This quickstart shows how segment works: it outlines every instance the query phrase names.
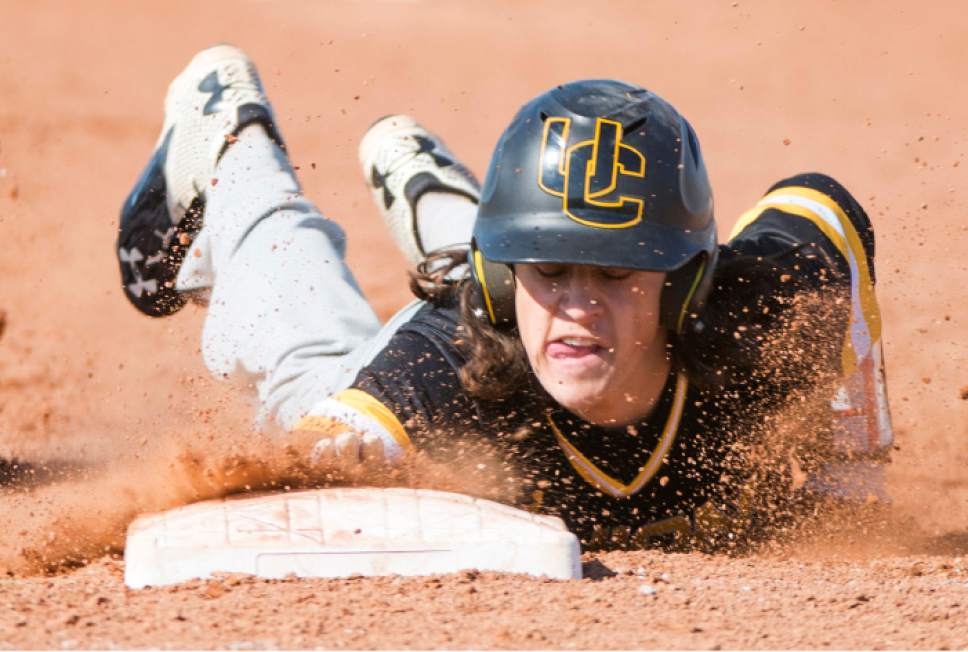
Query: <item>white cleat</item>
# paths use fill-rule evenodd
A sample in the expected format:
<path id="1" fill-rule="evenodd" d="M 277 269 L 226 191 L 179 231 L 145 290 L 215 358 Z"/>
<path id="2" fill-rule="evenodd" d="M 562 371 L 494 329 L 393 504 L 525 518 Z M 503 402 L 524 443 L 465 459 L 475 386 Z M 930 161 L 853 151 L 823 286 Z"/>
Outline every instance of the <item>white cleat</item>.
<path id="1" fill-rule="evenodd" d="M 448 193 L 468 198 L 476 204 L 479 200 L 480 186 L 476 179 L 450 152 L 439 138 L 422 127 L 411 117 L 404 115 L 392 115 L 380 119 L 370 127 L 360 143 L 359 156 L 366 182 L 398 246 L 412 264 L 417 265 L 427 257 L 428 252 L 421 239 L 416 219 L 416 205 L 419 198 L 427 192 Z"/>
<path id="2" fill-rule="evenodd" d="M 207 286 L 204 273 L 176 286 L 176 280 L 188 249 L 202 226 L 207 191 L 217 181 L 215 171 L 219 158 L 240 131 L 250 124 L 261 124 L 273 140 L 282 145 L 270 106 L 252 61 L 238 47 L 219 45 L 200 52 L 172 82 L 166 95 L 163 128 L 148 163 L 122 206 L 117 246 L 123 288 L 129 301 L 145 314 L 161 317 L 177 312 L 185 303 L 184 290 L 198 290 Z M 205 266 L 198 261 L 192 261 L 198 270 Z"/>
<path id="3" fill-rule="evenodd" d="M 271 107 L 254 64 L 242 50 L 234 46 L 223 44 L 200 51 L 170 84 L 165 101 L 165 119 L 158 145 L 171 133 L 164 169 L 167 184 L 169 209 L 173 222 L 179 221 L 197 197 L 205 195 L 207 189 L 216 183 L 215 167 L 221 155 L 244 126 L 253 123 L 263 123 L 272 138 L 280 142 Z"/>

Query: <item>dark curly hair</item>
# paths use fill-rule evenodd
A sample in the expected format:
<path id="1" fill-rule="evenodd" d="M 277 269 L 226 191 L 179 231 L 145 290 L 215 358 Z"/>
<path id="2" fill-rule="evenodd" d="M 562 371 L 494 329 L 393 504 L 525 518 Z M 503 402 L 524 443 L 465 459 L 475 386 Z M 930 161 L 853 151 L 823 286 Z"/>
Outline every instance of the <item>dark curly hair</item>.
<path id="1" fill-rule="evenodd" d="M 467 249 L 455 248 L 432 253 L 410 273 L 410 289 L 417 298 L 439 305 L 458 303 L 460 321 L 457 332 L 457 344 L 465 356 L 466 361 L 459 374 L 462 385 L 471 396 L 486 400 L 499 400 L 509 397 L 527 385 L 530 368 L 524 348 L 516 328 L 502 332 L 491 325 L 476 306 L 473 294 L 475 289 L 467 268 Z"/>

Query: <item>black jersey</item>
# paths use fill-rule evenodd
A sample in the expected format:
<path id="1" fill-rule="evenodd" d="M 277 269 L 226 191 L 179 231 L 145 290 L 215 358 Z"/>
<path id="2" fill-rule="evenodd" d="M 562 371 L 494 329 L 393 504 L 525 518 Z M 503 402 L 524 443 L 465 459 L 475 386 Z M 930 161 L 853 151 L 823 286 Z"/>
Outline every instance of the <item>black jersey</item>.
<path id="1" fill-rule="evenodd" d="M 487 453 L 490 464 L 462 464 L 469 473 L 491 474 L 491 482 L 512 483 L 514 504 L 561 517 L 585 545 L 642 543 L 656 536 L 695 529 L 698 520 L 713 519 L 727 509 L 745 475 L 738 451 L 765 408 L 806 387 L 831 368 L 839 375 L 852 373 L 857 343 L 851 332 L 865 329 L 870 342 L 879 342 L 879 318 L 873 296 L 873 236 L 867 216 L 845 189 L 829 177 L 808 173 L 777 183 L 738 223 L 732 238 L 720 250 L 720 264 L 701 331 L 673 344 L 697 352 L 672 368 L 653 412 L 642 421 L 613 429 L 588 423 L 554 402 L 535 380 L 512 397 L 498 401 L 477 400 L 462 387 L 458 373 L 466 358 L 457 340 L 458 306 L 427 304 L 396 332 L 384 349 L 359 374 L 351 389 L 333 398 L 375 418 L 403 448 L 415 448 L 443 461 Z M 765 345 L 790 323 L 782 318 L 786 298 L 811 291 L 833 307 L 805 330 L 822 330 L 817 346 L 797 345 L 789 362 L 763 359 Z"/>

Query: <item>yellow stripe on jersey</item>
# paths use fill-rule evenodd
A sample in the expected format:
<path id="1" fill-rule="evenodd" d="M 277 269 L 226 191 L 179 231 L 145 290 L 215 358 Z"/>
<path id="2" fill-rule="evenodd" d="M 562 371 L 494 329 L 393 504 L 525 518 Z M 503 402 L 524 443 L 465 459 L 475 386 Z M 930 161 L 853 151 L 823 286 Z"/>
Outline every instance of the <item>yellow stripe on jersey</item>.
<path id="1" fill-rule="evenodd" d="M 798 186 L 778 188 L 764 196 L 755 207 L 741 216 L 730 234 L 730 239 L 734 238 L 771 208 L 809 220 L 823 233 L 839 252 L 850 267 L 852 298 L 859 300 L 860 314 L 852 308 L 849 328 L 842 352 L 842 368 L 845 375 L 856 369 L 857 357 L 852 335 L 859 326 L 865 331 L 870 343 L 877 342 L 881 336 L 881 320 L 868 259 L 857 230 L 844 211 L 831 197 L 814 189 Z"/>
<path id="2" fill-rule="evenodd" d="M 758 205 L 753 208 L 744 212 L 734 225 L 728 237 L 728 240 L 732 240 L 737 236 L 758 218 L 767 208 L 765 207 L 759 207 Z"/>
<path id="3" fill-rule="evenodd" d="M 330 399 L 338 402 L 375 421 L 380 426 L 405 450 L 412 450 L 414 446 L 405 429 L 391 410 L 377 399 L 364 391 L 350 388 L 335 395 Z M 310 430 L 322 432 L 330 431 L 336 419 L 328 416 L 316 416 L 310 415 L 302 418 L 296 425 L 296 430 Z"/>
<path id="4" fill-rule="evenodd" d="M 585 456 L 570 442 L 565 438 L 549 415 L 548 421 L 560 446 L 564 451 L 569 462 L 582 478 L 601 491 L 615 498 L 629 497 L 642 489 L 657 472 L 673 444 L 678 430 L 688 386 L 688 381 L 684 375 L 678 374 L 675 391 L 670 412 L 656 447 L 636 477 L 630 483 L 625 484 L 606 473 Z"/>

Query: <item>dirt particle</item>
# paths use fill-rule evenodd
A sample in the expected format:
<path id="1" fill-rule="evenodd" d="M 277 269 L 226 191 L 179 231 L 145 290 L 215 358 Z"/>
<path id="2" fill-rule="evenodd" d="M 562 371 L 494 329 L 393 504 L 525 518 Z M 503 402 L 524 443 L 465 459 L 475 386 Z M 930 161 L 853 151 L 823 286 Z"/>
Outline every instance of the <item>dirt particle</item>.
<path id="1" fill-rule="evenodd" d="M 210 599 L 217 599 L 226 593 L 226 588 L 221 583 L 213 582 L 208 584 L 202 593 L 205 598 Z"/>
<path id="2" fill-rule="evenodd" d="M 968 385 L 962 387 L 959 391 L 959 395 L 962 400 L 968 400 Z"/>
<path id="3" fill-rule="evenodd" d="M 216 186 L 218 183 L 218 178 L 213 177 L 210 181 L 212 187 Z"/>
<path id="4" fill-rule="evenodd" d="M 227 134 L 225 137 L 225 141 L 230 144 L 234 143 L 238 141 L 238 137 L 234 134 Z"/>

